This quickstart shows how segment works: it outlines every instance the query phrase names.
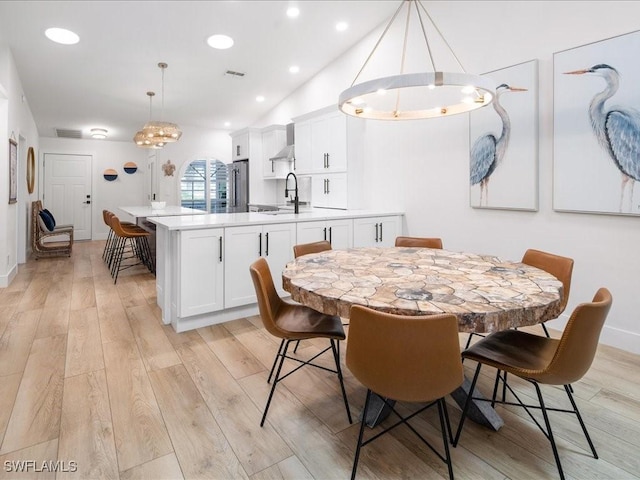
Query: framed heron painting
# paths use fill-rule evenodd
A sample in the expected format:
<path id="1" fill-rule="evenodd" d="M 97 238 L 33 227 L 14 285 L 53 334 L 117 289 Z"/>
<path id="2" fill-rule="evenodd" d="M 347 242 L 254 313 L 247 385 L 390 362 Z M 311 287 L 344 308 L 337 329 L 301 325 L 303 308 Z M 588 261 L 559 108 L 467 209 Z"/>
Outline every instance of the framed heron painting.
<path id="1" fill-rule="evenodd" d="M 636 182 L 640 181 L 640 67 L 637 61 L 637 53 L 640 49 L 640 31 L 627 34 L 567 50 L 554 53 L 554 139 L 553 174 L 553 206 L 554 210 L 625 215 L 640 215 L 640 188 L 634 188 Z"/>
<path id="2" fill-rule="evenodd" d="M 483 74 L 491 78 L 497 86 L 495 98 L 491 106 L 469 113 L 470 125 L 470 167 L 469 171 L 470 205 L 475 208 L 527 210 L 535 211 L 538 207 L 538 66 L 537 59 Z"/>

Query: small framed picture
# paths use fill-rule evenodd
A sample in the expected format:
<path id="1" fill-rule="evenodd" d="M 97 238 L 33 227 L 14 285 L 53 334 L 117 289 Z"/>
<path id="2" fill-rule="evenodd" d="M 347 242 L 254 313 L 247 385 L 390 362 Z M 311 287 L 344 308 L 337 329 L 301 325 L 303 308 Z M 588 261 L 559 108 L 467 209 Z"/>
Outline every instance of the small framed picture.
<path id="1" fill-rule="evenodd" d="M 9 139 L 9 204 L 17 203 L 17 155 L 18 145 L 16 141 L 12 139 Z"/>

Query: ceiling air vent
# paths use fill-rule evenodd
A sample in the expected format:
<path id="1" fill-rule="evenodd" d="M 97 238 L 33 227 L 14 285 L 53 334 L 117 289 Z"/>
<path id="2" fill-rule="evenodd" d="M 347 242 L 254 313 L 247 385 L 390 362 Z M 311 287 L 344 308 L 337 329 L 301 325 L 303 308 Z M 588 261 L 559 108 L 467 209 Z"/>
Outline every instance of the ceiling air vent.
<path id="1" fill-rule="evenodd" d="M 81 139 L 82 137 L 82 132 L 81 130 L 77 130 L 63 129 L 56 128 L 56 134 L 58 138 L 70 138 Z"/>
<path id="2" fill-rule="evenodd" d="M 231 70 L 227 70 L 225 73 L 225 75 L 231 76 L 242 77 L 246 74 L 244 73 Z"/>

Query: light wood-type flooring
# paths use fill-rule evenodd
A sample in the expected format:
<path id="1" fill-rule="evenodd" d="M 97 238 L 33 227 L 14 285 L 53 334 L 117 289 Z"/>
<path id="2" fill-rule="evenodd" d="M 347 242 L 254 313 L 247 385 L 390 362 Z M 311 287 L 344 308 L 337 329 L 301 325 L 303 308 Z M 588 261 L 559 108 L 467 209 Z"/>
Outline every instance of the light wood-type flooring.
<path id="1" fill-rule="evenodd" d="M 258 316 L 178 334 L 169 326 L 162 325 L 156 301 L 154 276 L 141 269 L 123 272 L 115 286 L 101 258 L 104 242 L 75 242 L 72 258 L 29 260 L 9 287 L 0 291 L 0 477 L 16 479 L 44 478 L 107 479 L 236 479 L 349 479 L 359 423 L 349 426 L 335 375 L 306 367 L 279 384 L 265 427 L 258 426 L 268 393 L 267 375 L 279 343 L 263 329 Z M 574 386 L 576 397 L 601 458 L 592 458 L 576 420 L 568 414 L 551 414 L 567 479 L 640 479 L 640 357 L 602 345 L 590 372 Z M 506 424 L 497 432 L 467 421 L 459 446 L 452 450 L 454 473 L 458 479 L 525 479 L 558 478 L 549 443 L 521 409 L 497 407 Z M 363 448 L 358 479 L 447 478 L 446 466 L 406 428 L 402 427 Z M 415 419 L 414 426 L 439 447 L 438 411 L 431 409 Z M 345 382 L 355 420 L 363 405 L 365 390 L 345 367 Z M 560 388 L 544 387 L 547 400 L 566 407 L 566 398 Z M 302 342 L 298 355 L 311 356 L 324 345 L 320 341 Z M 525 398 L 532 399 L 533 390 L 524 382 L 513 379 L 512 384 Z M 481 390 L 490 393 L 493 371 L 487 367 L 481 381 Z M 452 427 L 458 424 L 461 412 L 449 398 Z M 474 367 L 470 361 L 466 371 L 470 375 Z M 401 404 L 404 411 L 416 408 Z"/>

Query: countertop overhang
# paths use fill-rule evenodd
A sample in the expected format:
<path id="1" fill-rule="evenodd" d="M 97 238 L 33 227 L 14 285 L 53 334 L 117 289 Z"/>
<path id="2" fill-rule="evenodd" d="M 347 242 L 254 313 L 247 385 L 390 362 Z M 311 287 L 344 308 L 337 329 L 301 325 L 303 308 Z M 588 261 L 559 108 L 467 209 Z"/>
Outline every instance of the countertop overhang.
<path id="1" fill-rule="evenodd" d="M 248 225 L 253 225 L 287 223 L 313 221 L 332 220 L 344 218 L 359 218 L 401 215 L 405 213 L 397 210 L 336 210 L 315 208 L 298 214 L 292 213 L 281 213 L 277 215 L 259 212 L 233 213 L 155 217 L 148 218 L 148 221 L 168 230 L 192 230 L 210 228 L 217 228 Z"/>

